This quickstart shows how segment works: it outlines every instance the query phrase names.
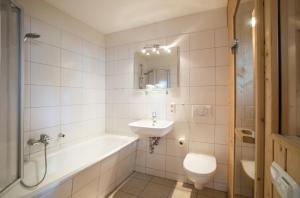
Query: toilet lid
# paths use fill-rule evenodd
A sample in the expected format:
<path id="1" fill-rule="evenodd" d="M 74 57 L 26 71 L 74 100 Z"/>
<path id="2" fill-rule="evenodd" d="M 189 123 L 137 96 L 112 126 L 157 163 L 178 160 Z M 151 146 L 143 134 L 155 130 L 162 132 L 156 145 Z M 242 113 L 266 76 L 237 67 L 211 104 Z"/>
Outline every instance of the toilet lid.
<path id="1" fill-rule="evenodd" d="M 198 174 L 208 174 L 214 172 L 216 169 L 216 158 L 213 156 L 203 154 L 189 153 L 188 153 L 185 158 L 183 164 L 185 169 L 191 172 Z"/>

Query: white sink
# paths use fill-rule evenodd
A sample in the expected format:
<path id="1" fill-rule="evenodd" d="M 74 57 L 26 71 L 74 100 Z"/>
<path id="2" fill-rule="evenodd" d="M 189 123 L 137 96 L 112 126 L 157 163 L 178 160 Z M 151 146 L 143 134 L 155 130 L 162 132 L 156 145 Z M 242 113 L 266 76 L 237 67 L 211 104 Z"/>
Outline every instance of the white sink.
<path id="1" fill-rule="evenodd" d="M 128 125 L 134 133 L 135 133 L 140 137 L 162 137 L 169 133 L 173 128 L 174 123 L 173 121 L 159 120 L 157 120 L 154 124 L 152 120 L 138 120 L 140 121 L 133 122 L 128 124 Z"/>
<path id="2" fill-rule="evenodd" d="M 241 160 L 242 167 L 245 172 L 247 176 L 253 180 L 255 179 L 255 161 L 243 160 Z"/>

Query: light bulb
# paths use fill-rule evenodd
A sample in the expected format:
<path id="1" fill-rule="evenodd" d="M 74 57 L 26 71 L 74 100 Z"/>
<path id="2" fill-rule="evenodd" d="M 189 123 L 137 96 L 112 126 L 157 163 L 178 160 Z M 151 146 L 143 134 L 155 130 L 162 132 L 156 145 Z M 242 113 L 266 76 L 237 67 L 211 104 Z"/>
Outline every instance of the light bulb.
<path id="1" fill-rule="evenodd" d="M 148 52 L 145 54 L 148 56 L 151 54 Z"/>
<path id="2" fill-rule="evenodd" d="M 144 55 L 146 53 L 146 49 L 142 49 L 141 51 Z"/>
<path id="3" fill-rule="evenodd" d="M 157 49 L 156 54 L 160 54 L 160 50 L 159 52 Z"/>
<path id="4" fill-rule="evenodd" d="M 251 27 L 255 27 L 256 25 L 256 18 L 254 17 L 252 17 L 250 21 L 250 23 Z"/>
<path id="5" fill-rule="evenodd" d="M 156 52 L 156 48 L 152 48 L 152 51 L 155 52 Z"/>
<path id="6" fill-rule="evenodd" d="M 171 53 L 171 49 L 168 48 L 167 51 L 167 53 Z"/>

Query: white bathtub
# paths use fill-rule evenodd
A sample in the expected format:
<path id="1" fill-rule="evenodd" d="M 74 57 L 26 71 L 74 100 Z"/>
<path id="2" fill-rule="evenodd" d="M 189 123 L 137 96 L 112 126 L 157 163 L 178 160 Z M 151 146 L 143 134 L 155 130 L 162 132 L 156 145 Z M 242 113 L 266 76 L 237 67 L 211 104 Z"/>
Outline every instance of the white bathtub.
<path id="1" fill-rule="evenodd" d="M 104 177 L 110 170 L 110 175 L 106 175 L 111 181 L 112 176 L 116 178 L 108 184 L 104 184 L 108 189 L 102 189 L 103 196 L 129 175 L 134 170 L 134 164 L 137 138 L 133 137 L 106 135 L 69 147 L 58 152 L 49 154 L 48 157 L 48 171 L 46 179 L 35 189 L 27 189 L 18 184 L 8 191 L 4 196 L 5 198 L 24 197 L 41 197 L 54 191 L 54 195 L 58 188 L 67 182 L 71 183 L 70 193 L 73 195 L 75 193 L 80 194 L 80 189 L 84 189 L 85 185 L 81 184 L 86 180 L 90 182 L 88 178 L 95 177 L 94 179 L 98 181 L 97 190 L 97 195 L 99 198 L 99 185 L 101 189 L 100 176 Z M 34 183 L 42 177 L 44 168 L 44 160 L 42 156 L 36 157 L 32 156 L 30 160 L 24 163 L 24 181 L 30 184 Z M 80 183 L 79 188 L 74 190 L 74 179 L 78 183 Z M 77 181 L 80 179 L 80 175 L 83 179 L 82 183 Z M 84 179 L 85 175 L 91 174 Z M 94 174 L 100 174 L 96 177 Z M 62 191 L 60 188 L 58 191 Z"/>

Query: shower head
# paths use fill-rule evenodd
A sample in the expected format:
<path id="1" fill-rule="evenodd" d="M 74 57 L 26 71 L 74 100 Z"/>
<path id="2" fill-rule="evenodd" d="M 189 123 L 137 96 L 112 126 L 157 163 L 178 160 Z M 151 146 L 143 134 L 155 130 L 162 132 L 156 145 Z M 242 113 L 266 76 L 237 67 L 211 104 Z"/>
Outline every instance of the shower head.
<path id="1" fill-rule="evenodd" d="M 26 33 L 24 37 L 24 43 L 28 38 L 37 39 L 35 38 L 40 38 L 40 35 L 36 33 Z"/>

